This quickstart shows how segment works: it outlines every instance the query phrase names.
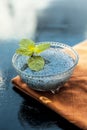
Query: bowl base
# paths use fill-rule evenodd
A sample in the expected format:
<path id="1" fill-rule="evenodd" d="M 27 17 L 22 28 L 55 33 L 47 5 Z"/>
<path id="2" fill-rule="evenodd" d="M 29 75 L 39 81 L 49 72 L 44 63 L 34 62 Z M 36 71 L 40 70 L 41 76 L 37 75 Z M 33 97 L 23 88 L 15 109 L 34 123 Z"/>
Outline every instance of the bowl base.
<path id="1" fill-rule="evenodd" d="M 52 94 L 54 94 L 58 93 L 60 89 L 62 86 L 58 86 L 58 88 L 54 90 L 50 90 Z"/>

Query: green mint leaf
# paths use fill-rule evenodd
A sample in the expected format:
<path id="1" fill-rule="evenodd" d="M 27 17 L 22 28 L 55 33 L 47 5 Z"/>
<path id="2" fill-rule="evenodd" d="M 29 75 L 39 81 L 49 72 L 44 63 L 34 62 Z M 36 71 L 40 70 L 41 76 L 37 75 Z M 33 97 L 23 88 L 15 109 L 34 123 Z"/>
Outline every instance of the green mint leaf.
<path id="1" fill-rule="evenodd" d="M 22 49 L 20 48 L 16 50 L 16 53 L 22 55 L 27 56 L 31 56 L 32 54 L 32 52 L 26 49 Z"/>
<path id="2" fill-rule="evenodd" d="M 36 71 L 41 71 L 39 70 L 43 69 L 45 63 L 44 60 L 41 56 L 32 56 L 34 57 L 30 57 L 28 61 L 28 65 L 30 69 Z"/>
<path id="3" fill-rule="evenodd" d="M 41 43 L 43 44 L 36 45 L 35 49 L 36 47 L 35 52 L 36 53 L 40 53 L 44 51 L 49 48 L 50 48 L 50 44 L 48 43 Z"/>
<path id="4" fill-rule="evenodd" d="M 28 49 L 30 45 L 31 46 L 35 46 L 35 45 L 34 41 L 26 39 L 22 39 L 19 44 L 20 44 L 20 48 L 23 48 Z"/>

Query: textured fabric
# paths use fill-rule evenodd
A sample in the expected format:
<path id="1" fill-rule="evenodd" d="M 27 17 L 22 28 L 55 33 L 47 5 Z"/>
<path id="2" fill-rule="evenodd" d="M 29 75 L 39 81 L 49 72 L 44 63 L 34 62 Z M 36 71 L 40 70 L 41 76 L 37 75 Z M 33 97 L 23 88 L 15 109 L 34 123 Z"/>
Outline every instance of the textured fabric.
<path id="1" fill-rule="evenodd" d="M 39 92 L 31 89 L 23 82 L 21 80 L 19 76 L 16 76 L 16 77 L 12 79 L 12 83 L 19 89 L 37 100 L 42 103 L 44 104 L 53 110 L 57 113 L 61 115 L 61 116 L 65 118 L 69 121 L 73 123 L 84 130 L 87 130 L 87 41 L 83 41 L 85 42 L 78 44 L 73 48 L 78 51 L 79 57 L 79 62 L 73 74 L 68 82 L 60 89 L 58 93 L 54 94 L 46 92 Z"/>

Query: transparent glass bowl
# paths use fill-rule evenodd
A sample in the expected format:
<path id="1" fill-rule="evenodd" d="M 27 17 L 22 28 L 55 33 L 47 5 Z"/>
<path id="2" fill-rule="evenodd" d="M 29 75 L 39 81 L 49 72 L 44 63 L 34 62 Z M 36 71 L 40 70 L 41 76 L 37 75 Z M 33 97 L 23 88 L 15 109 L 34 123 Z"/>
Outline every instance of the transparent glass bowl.
<path id="1" fill-rule="evenodd" d="M 65 44 L 64 44 L 57 42 L 47 42 L 51 44 L 51 46 L 49 50 L 51 51 L 47 52 L 46 53 L 47 49 L 43 54 L 42 52 L 42 56 L 46 55 L 46 59 L 49 60 L 50 59 L 50 63 L 52 60 L 55 64 L 53 64 L 54 66 L 54 70 L 52 67 L 49 72 L 49 68 L 48 67 L 47 70 L 46 74 L 44 69 L 42 73 L 38 72 L 34 73 L 32 71 L 28 71 L 29 68 L 27 68 L 27 57 L 25 57 L 21 55 L 15 53 L 12 58 L 12 63 L 18 74 L 24 82 L 28 84 L 30 88 L 41 91 L 50 91 L 54 92 L 60 88 L 70 77 L 72 73 L 78 62 L 79 57 L 78 56 L 77 52 L 71 47 Z M 47 58 L 47 56 L 50 57 L 50 55 L 51 55 L 55 58 L 56 55 L 56 59 L 57 60 L 51 58 L 49 58 L 48 59 Z M 53 50 L 54 50 L 54 54 L 50 52 Z M 47 66 L 49 67 L 49 63 L 48 64 Z M 69 63 L 72 62 L 72 64 Z M 66 68 L 63 67 L 66 66 Z M 54 60 L 55 60 L 55 62 L 53 61 Z M 51 70 L 53 71 L 52 73 Z M 42 43 L 44 43 L 43 41 Z M 37 44 L 39 44 L 38 42 Z M 51 65 L 50 66 L 51 68 Z"/>

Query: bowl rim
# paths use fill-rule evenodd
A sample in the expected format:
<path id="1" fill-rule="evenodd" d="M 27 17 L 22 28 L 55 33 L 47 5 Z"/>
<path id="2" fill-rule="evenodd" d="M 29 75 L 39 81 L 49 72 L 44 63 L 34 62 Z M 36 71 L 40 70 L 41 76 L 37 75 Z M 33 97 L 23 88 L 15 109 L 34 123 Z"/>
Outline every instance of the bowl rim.
<path id="1" fill-rule="evenodd" d="M 24 72 L 17 68 L 16 67 L 14 64 L 14 60 L 15 56 L 20 56 L 18 55 L 22 56 L 20 54 L 14 53 L 13 57 L 12 58 L 12 63 L 14 68 L 19 72 L 25 75 L 27 76 L 25 77 L 32 78 L 41 78 L 48 77 L 59 76 L 67 74 L 68 72 L 75 68 L 75 67 L 78 63 L 79 59 L 79 56 L 76 50 L 74 49 L 72 49 L 74 48 L 64 43 L 56 42 L 49 41 L 45 41 L 43 42 L 37 42 L 36 44 L 46 43 L 50 43 L 52 45 L 50 46 L 59 47 L 66 48 L 72 51 L 75 56 L 75 60 L 73 65 L 67 70 L 61 73 L 59 73 L 52 75 L 54 74 L 50 75 L 34 75 L 36 76 L 32 75 L 27 74 L 29 73 Z"/>

